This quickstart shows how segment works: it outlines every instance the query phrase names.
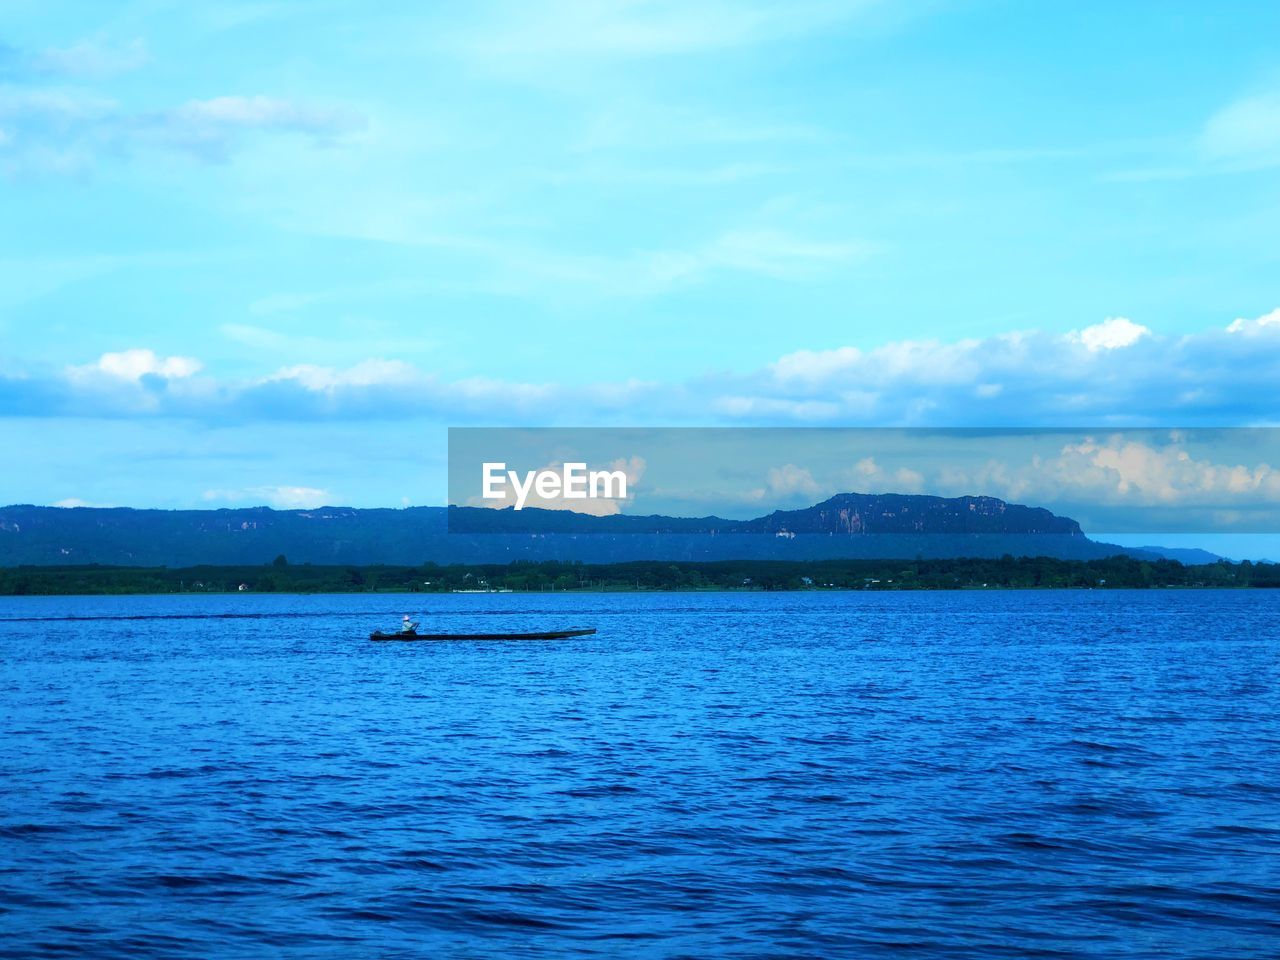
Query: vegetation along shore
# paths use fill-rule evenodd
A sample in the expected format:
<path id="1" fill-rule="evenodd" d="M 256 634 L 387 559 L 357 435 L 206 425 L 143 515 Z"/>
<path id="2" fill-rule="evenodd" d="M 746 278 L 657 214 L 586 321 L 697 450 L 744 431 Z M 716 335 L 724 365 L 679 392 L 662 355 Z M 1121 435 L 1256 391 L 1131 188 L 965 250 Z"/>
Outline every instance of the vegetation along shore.
<path id="1" fill-rule="evenodd" d="M 610 564 L 518 561 L 510 564 L 393 566 L 292 564 L 282 555 L 269 565 L 197 566 L 180 568 L 80 565 L 0 567 L 0 595 L 147 594 L 233 592 L 348 593 L 383 592 L 699 591 L 1028 589 L 1207 588 L 1280 588 L 1280 564 L 1223 561 L 1189 566 L 1174 560 L 1140 560 L 1126 555 L 1088 561 L 1038 557 L 796 561 L 634 562 Z"/>

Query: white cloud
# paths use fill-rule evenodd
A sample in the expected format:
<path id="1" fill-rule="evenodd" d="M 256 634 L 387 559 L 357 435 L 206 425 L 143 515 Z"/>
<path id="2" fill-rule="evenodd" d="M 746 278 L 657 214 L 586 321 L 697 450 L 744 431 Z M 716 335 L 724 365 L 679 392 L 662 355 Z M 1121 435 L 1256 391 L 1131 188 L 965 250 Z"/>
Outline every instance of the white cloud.
<path id="1" fill-rule="evenodd" d="M 85 172 L 106 157 L 126 158 L 152 150 L 177 151 L 209 161 L 223 161 L 258 138 L 294 134 L 316 143 L 330 144 L 365 127 L 364 115 L 340 105 L 308 103 L 266 96 L 226 96 L 190 101 L 174 107 L 145 111 L 127 109 L 110 97 L 82 88 L 38 87 L 0 87 L 0 122 L 5 134 L 4 154 L 0 155 L 0 172 L 14 174 L 30 172 L 64 174 Z"/>
<path id="2" fill-rule="evenodd" d="M 1254 319 L 1237 318 L 1227 326 L 1227 332 L 1232 334 L 1255 335 L 1261 333 L 1280 332 L 1280 307 Z"/>
<path id="3" fill-rule="evenodd" d="M 275 485 L 266 485 L 235 489 L 210 489 L 203 492 L 202 499 L 208 502 L 223 502 L 260 504 L 264 502 L 279 509 L 309 509 L 325 505 L 335 499 L 328 490 L 303 486 Z"/>
<path id="4" fill-rule="evenodd" d="M 768 493 L 777 496 L 789 496 L 797 494 L 816 496 L 821 489 L 809 470 L 790 463 L 780 467 L 771 468 L 767 473 L 766 486 Z"/>
<path id="5" fill-rule="evenodd" d="M 778 226 L 745 226 L 708 236 L 683 247 L 625 250 L 611 253 L 559 251 L 543 245 L 531 245 L 464 236 L 422 234 L 420 217 L 407 222 L 400 211 L 388 211 L 386 217 L 363 222 L 353 231 L 349 224 L 334 228 L 331 232 L 386 242 L 443 249 L 486 263 L 492 273 L 481 285 L 486 291 L 505 295 L 534 293 L 566 300 L 598 297 L 650 297 L 697 283 L 715 275 L 727 273 L 757 274 L 785 280 L 802 280 L 865 258 L 874 252 L 872 245 L 853 239 L 815 238 Z"/>
<path id="6" fill-rule="evenodd" d="M 48 48 L 30 58 L 31 69 L 37 73 L 48 73 L 87 78 L 102 78 L 133 71 L 145 65 L 149 58 L 146 45 L 142 39 L 136 38 L 125 43 L 116 45 L 101 41 L 85 40 L 63 48 Z"/>
<path id="7" fill-rule="evenodd" d="M 968 339 L 947 343 L 936 340 L 908 340 L 894 341 L 866 350 L 848 346 L 822 351 L 803 350 L 783 356 L 770 367 L 774 379 L 785 385 L 789 381 L 803 381 L 815 387 L 841 381 L 859 385 L 864 390 L 894 382 L 971 383 L 986 369 L 1017 368 L 1026 358 L 1026 337 L 1022 334 L 1014 333 L 983 340 Z"/>
<path id="8" fill-rule="evenodd" d="M 906 466 L 882 467 L 874 457 L 864 457 L 848 468 L 827 473 L 818 479 L 810 468 L 790 463 L 768 470 L 763 486 L 748 491 L 745 496 L 746 501 L 793 505 L 808 505 L 836 494 L 846 492 L 875 493 L 915 493 L 924 489 L 927 477 L 920 471 Z"/>
<path id="9" fill-rule="evenodd" d="M 49 47 L 41 50 L 23 49 L 0 44 L 0 75 L 20 80 L 47 80 L 56 78 L 103 79 L 136 70 L 145 64 L 149 58 L 145 42 L 140 38 L 118 43 L 99 37 L 82 40 L 65 47 Z"/>
<path id="10" fill-rule="evenodd" d="M 925 435 L 889 440 L 896 448 L 885 453 L 884 461 L 869 455 L 846 467 L 818 452 L 819 469 L 793 464 L 770 470 L 765 484 L 744 490 L 739 497 L 721 488 L 708 501 L 794 506 L 811 504 L 838 493 L 924 493 L 941 496 L 992 495 L 1008 501 L 1043 505 L 1088 504 L 1097 508 L 1176 509 L 1185 524 L 1203 523 L 1206 510 L 1257 510 L 1280 505 L 1280 473 L 1260 451 L 1250 463 L 1213 452 L 1216 432 L 1143 431 L 1140 435 L 1076 433 L 1074 439 L 1056 441 L 1053 434 L 1020 433 L 986 438 L 956 434 L 934 438 Z M 1268 441 L 1265 448 L 1274 454 L 1275 444 Z"/>
<path id="11" fill-rule="evenodd" d="M 363 126 L 365 120 L 359 114 L 331 106 L 319 106 L 279 98 L 259 96 L 226 96 L 189 101 L 164 115 L 164 123 L 176 137 L 219 138 L 231 130 L 270 130 L 300 132 L 325 137 Z"/>
<path id="12" fill-rule="evenodd" d="M 367 120 L 362 114 L 344 107 L 311 103 L 260 95 L 244 96 L 236 95 L 188 101 L 173 109 L 131 120 L 133 132 L 132 143 L 154 144 L 188 152 L 209 160 L 222 160 L 256 136 L 291 134 L 302 136 L 314 142 L 328 144 L 363 128 Z"/>
<path id="13" fill-rule="evenodd" d="M 867 255 L 871 250 L 870 246 L 858 243 L 816 241 L 775 230 L 741 230 L 724 233 L 704 252 L 703 257 L 708 263 L 745 271 L 780 277 L 805 276 L 829 266 L 846 262 Z"/>
<path id="14" fill-rule="evenodd" d="M 0 376 L 0 413 L 106 416 L 145 414 L 214 420 L 381 419 L 427 418 L 452 423 L 673 423 L 688 424 L 946 426 L 1209 425 L 1259 425 L 1280 422 L 1274 384 L 1280 381 L 1280 310 L 1193 334 L 1162 337 L 1134 321 L 1116 317 L 1068 334 L 1025 331 L 957 341 L 893 341 L 868 348 L 850 345 L 823 351 L 799 350 L 753 372 L 711 374 L 684 382 L 533 383 L 487 377 L 448 380 L 398 359 L 370 358 L 344 367 L 295 363 L 265 375 L 240 379 L 213 377 L 192 357 L 166 357 L 142 348 L 105 354 L 95 363 L 67 368 L 61 377 L 39 377 L 15 368 Z"/>
<path id="15" fill-rule="evenodd" d="M 801 350 L 784 356 L 773 364 L 772 368 L 776 376 L 782 381 L 793 380 L 821 381 L 852 367 L 862 359 L 864 353 L 855 347 L 847 346 L 836 349 L 821 351 Z"/>
<path id="16" fill-rule="evenodd" d="M 728 394 L 713 397 L 711 407 L 714 412 L 733 420 L 770 422 L 778 419 L 801 422 L 819 422 L 834 419 L 840 415 L 843 407 L 838 402 L 822 400 L 797 400 L 781 397 L 769 397 Z"/>
<path id="17" fill-rule="evenodd" d="M 1121 349 L 1132 345 L 1142 338 L 1151 334 L 1149 329 L 1124 317 L 1111 317 L 1100 323 L 1087 327 L 1073 335 L 1091 352 Z"/>
<path id="18" fill-rule="evenodd" d="M 980 491 L 1010 500 L 1044 502 L 1071 500 L 1107 505 L 1174 506 L 1243 503 L 1254 505 L 1280 502 L 1280 471 L 1263 462 L 1253 464 L 1223 463 L 1192 455 L 1183 441 L 1176 436 L 1162 443 L 1116 435 L 1088 438 L 1063 445 L 1055 456 L 1035 456 L 1021 462 L 993 460 L 975 468 L 942 467 L 928 483 L 931 489 L 950 495 Z"/>
<path id="19" fill-rule="evenodd" d="M 137 381 L 145 376 L 152 375 L 168 379 L 179 379 L 192 376 L 201 369 L 201 363 L 193 358 L 180 356 L 161 357 L 149 349 L 134 348 L 119 352 L 104 353 L 95 364 L 71 369 L 79 373 L 99 373 L 122 380 Z"/>
<path id="20" fill-rule="evenodd" d="M 97 503 L 88 501 L 75 497 L 59 499 L 51 505 L 54 507 L 67 509 L 78 508 L 103 508 L 109 506 L 108 504 Z"/>
<path id="21" fill-rule="evenodd" d="M 830 492 L 842 492 L 848 490 L 866 493 L 877 493 L 898 492 L 912 493 L 919 492 L 924 486 L 925 476 L 917 470 L 904 466 L 891 469 L 884 468 L 872 457 L 867 457 L 860 460 L 849 470 L 841 474 L 837 483 Z"/>
<path id="22" fill-rule="evenodd" d="M 293 381 L 310 391 L 331 393 L 341 387 L 367 387 L 383 385 L 404 385 L 419 379 L 420 375 L 414 367 L 402 361 L 379 359 L 369 359 L 345 369 L 339 369 L 308 364 L 296 365 L 283 368 L 263 379 L 264 383 Z"/>
<path id="23" fill-rule="evenodd" d="M 1273 381 L 1280 373 L 1280 310 L 1252 320 L 1238 320 L 1229 326 L 1180 337 L 1159 337 L 1148 327 L 1125 317 L 1113 317 L 1064 335 L 1021 330 L 980 339 L 895 341 L 868 348 L 850 345 L 826 350 L 801 350 L 784 356 L 758 374 L 724 380 L 724 392 L 713 402 L 716 412 L 739 422 L 817 422 L 900 425 L 1037 423 L 1078 425 L 1091 422 L 1144 423 L 1205 417 L 1227 423 L 1274 422 L 1280 412 L 1267 398 L 1274 396 Z M 1261 341 L 1248 348 L 1242 334 Z"/>
<path id="24" fill-rule="evenodd" d="M 1271 502 L 1280 501 L 1280 473 L 1265 463 L 1248 466 L 1241 464 L 1222 464 L 1195 458 L 1178 442 L 1161 447 L 1115 438 L 1103 442 L 1091 441 L 1065 446 L 1056 465 L 1079 483 L 1087 484 L 1092 480 L 1120 495 L 1135 494 L 1138 502 L 1174 504 L 1200 501 L 1207 497 L 1214 498 L 1247 496 L 1255 502 L 1260 499 Z"/>
<path id="25" fill-rule="evenodd" d="M 1209 119 L 1201 135 L 1200 144 L 1203 151 L 1211 160 L 1250 164 L 1280 162 L 1280 92 L 1269 92 L 1239 99 L 1220 110 Z"/>
<path id="26" fill-rule="evenodd" d="M 1200 177 L 1252 172 L 1280 165 L 1280 91 L 1268 90 L 1238 98 L 1217 110 L 1204 122 L 1199 132 L 1172 148 L 1163 163 L 1112 172 L 1103 178 L 1115 182 L 1140 182 L 1178 180 Z"/>

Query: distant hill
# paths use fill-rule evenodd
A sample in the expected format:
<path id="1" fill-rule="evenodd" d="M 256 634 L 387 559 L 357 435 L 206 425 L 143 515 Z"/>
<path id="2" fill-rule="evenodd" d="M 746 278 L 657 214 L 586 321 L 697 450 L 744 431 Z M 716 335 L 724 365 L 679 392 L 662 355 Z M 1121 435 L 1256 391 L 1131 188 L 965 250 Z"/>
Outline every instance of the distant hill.
<path id="1" fill-rule="evenodd" d="M 872 536 L 938 534 L 963 535 L 1053 535 L 1084 538 L 1078 523 L 1041 508 L 1008 503 L 993 497 L 946 498 L 922 495 L 845 493 L 804 509 L 776 512 L 750 520 L 730 520 L 712 516 L 698 518 L 625 515 L 598 517 L 569 511 L 530 509 L 520 511 L 448 507 L 451 532 L 574 533 L 639 533 L 809 535 L 845 535 Z"/>
<path id="2" fill-rule="evenodd" d="M 1216 562 L 1224 558 L 1201 548 L 1177 548 L 1147 545 L 1143 545 L 1134 549 L 1134 555 L 1149 554 L 1166 559 L 1176 560 L 1186 565 L 1202 565 Z"/>
<path id="3" fill-rule="evenodd" d="M 1151 560 L 1164 555 L 1191 564 L 1219 559 L 1204 551 L 1124 548 L 1088 539 L 1075 521 L 1040 509 L 986 497 L 946 498 L 910 495 L 874 495 L 842 494 L 803 510 L 779 511 L 751 520 L 624 515 L 596 517 L 564 511 L 426 507 L 400 509 L 324 507 L 310 510 L 237 509 L 168 511 L 121 508 L 58 508 L 24 505 L 0 507 L 0 566 L 90 564 L 179 567 L 201 564 L 260 564 L 283 554 L 293 563 L 340 564 L 501 563 L 519 559 L 606 563 L 645 560 L 676 560 L 997 557 L 1005 554 L 1087 560 L 1123 554 Z"/>

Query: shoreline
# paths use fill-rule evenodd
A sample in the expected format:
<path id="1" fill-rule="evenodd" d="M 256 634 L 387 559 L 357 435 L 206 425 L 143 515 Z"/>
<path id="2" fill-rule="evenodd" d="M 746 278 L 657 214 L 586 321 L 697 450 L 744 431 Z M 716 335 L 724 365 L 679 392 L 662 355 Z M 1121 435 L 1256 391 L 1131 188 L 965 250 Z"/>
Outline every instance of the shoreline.
<path id="1" fill-rule="evenodd" d="M 1121 555 L 1101 560 L 1066 560 L 1048 557 L 1004 557 L 996 558 L 906 559 L 806 561 L 636 561 L 614 564 L 587 564 L 567 561 L 517 562 L 507 565 L 294 565 L 282 556 L 266 565 L 204 565 L 173 568 L 84 565 L 0 567 L 0 596 L 287 594 L 360 594 L 475 595 L 565 593 L 856 592 L 1137 589 L 1280 589 L 1280 564 L 1223 561 L 1190 567 L 1175 560 L 1141 560 Z"/>
<path id="2" fill-rule="evenodd" d="M 1157 585 L 1148 587 L 1136 586 L 1103 587 L 1049 586 L 1007 587 L 913 587 L 878 589 L 844 588 L 803 589 L 681 588 L 624 589 L 596 588 L 579 590 L 509 591 L 502 595 L 513 596 L 579 595 L 736 594 L 833 594 L 856 593 L 966 593 L 1051 592 L 1073 593 L 1094 592 L 1195 592 L 1225 591 L 1238 592 L 1267 592 L 1274 587 L 1201 585 L 1197 586 Z M 91 592 L 0 593 L 0 599 L 68 597 L 168 597 L 191 596 L 228 597 L 249 595 L 306 597 L 323 596 L 451 596 L 455 593 L 424 594 L 420 591 L 386 589 L 375 591 L 267 591 L 259 593 L 219 591 L 177 591 Z"/>

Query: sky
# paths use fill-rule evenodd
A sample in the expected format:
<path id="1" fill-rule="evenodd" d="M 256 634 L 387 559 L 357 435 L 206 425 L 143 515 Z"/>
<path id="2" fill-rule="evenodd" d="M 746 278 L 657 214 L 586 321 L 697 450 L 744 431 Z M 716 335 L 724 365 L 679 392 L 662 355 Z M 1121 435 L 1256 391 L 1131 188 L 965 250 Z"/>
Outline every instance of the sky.
<path id="1" fill-rule="evenodd" d="M 1276 424 L 1280 337 L 1280 6 L 1269 2 L 1065 4 L 930 0 L 393 3 L 4 0 L 0 31 L 0 438 L 11 466 L 0 474 L 0 501 L 188 507 L 443 504 L 447 427 L 471 425 L 858 426 L 1251 426 Z"/>

